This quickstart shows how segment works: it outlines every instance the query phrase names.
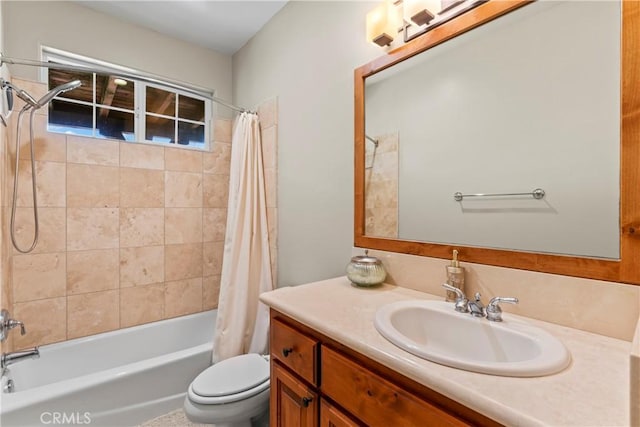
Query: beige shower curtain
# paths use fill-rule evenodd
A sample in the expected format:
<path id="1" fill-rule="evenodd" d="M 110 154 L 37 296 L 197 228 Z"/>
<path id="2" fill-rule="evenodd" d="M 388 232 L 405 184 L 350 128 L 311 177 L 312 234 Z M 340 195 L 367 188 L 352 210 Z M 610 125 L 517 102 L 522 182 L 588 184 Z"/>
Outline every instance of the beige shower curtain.
<path id="1" fill-rule="evenodd" d="M 264 175 L 262 151 L 258 117 L 254 114 L 242 113 L 236 120 L 232 142 L 231 166 L 227 223 L 217 320 L 214 338 L 213 363 L 238 355 L 248 353 L 266 353 L 268 343 L 269 315 L 267 307 L 259 301 L 259 294 L 273 289 L 270 260 Z"/>

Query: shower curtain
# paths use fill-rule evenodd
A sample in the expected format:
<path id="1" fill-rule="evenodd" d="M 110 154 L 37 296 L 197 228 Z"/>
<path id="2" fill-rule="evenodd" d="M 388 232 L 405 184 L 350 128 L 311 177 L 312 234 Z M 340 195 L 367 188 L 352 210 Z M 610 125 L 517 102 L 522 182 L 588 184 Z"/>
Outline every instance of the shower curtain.
<path id="1" fill-rule="evenodd" d="M 241 113 L 236 120 L 232 141 L 232 149 L 227 223 L 216 328 L 214 338 L 213 363 L 238 355 L 248 353 L 266 353 L 268 344 L 269 316 L 268 308 L 259 301 L 259 294 L 273 289 L 271 270 L 262 148 L 258 118 L 256 114 Z"/>

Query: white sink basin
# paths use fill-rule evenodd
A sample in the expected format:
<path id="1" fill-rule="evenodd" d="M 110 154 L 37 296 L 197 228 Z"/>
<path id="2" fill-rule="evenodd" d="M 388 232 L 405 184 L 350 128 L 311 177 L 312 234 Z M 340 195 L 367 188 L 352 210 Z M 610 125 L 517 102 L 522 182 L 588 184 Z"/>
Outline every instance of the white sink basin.
<path id="1" fill-rule="evenodd" d="M 412 300 L 392 303 L 380 308 L 376 313 L 375 326 L 382 336 L 398 347 L 416 356 L 451 367 L 487 374 L 520 377 L 544 376 L 556 373 L 567 367 L 571 360 L 569 352 L 561 342 L 544 330 L 505 315 L 502 322 L 491 322 L 484 318 L 474 318 L 470 314 L 455 312 L 453 303 L 428 300 Z"/>

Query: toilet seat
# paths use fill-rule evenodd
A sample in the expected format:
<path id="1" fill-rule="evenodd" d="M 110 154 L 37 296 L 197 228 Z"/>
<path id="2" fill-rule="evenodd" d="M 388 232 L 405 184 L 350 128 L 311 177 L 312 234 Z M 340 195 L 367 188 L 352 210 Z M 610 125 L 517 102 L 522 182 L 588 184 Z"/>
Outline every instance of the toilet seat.
<path id="1" fill-rule="evenodd" d="M 260 393 L 269 388 L 270 384 L 269 378 L 270 374 L 269 361 L 257 354 L 247 354 L 230 358 L 215 364 L 203 371 L 191 384 L 188 391 L 189 399 L 196 403 L 207 405 L 225 404 L 247 399 Z"/>

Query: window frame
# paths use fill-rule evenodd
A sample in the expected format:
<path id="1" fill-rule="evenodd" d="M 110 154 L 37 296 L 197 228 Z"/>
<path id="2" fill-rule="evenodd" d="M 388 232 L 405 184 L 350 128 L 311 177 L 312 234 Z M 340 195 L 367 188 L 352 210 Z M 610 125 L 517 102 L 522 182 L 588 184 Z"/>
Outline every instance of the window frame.
<path id="1" fill-rule="evenodd" d="M 92 73 L 93 83 L 93 102 L 72 99 L 56 96 L 55 100 L 93 107 L 91 136 L 69 133 L 73 135 L 99 139 L 114 139 L 97 136 L 97 112 L 100 107 L 133 114 L 134 120 L 134 136 L 133 141 L 124 139 L 119 141 L 131 143 L 145 144 L 203 151 L 210 151 L 211 147 L 212 126 L 214 109 L 213 104 L 214 91 L 170 80 L 168 78 L 152 75 L 153 83 L 147 81 L 134 79 L 135 86 L 134 93 L 134 105 L 133 110 L 101 105 L 96 98 L 96 74 L 110 74 L 116 76 L 126 74 L 125 79 L 132 80 L 131 76 L 151 77 L 148 73 L 53 48 L 41 46 L 41 56 L 43 62 L 52 61 L 61 64 L 73 66 L 88 67 L 87 73 Z M 174 116 L 167 116 L 148 112 L 146 108 L 146 87 L 152 87 L 176 94 L 176 103 Z M 173 120 L 175 124 L 174 129 L 174 142 L 154 141 L 146 139 L 146 121 L 148 115 Z M 178 129 L 180 121 L 204 126 L 204 144 L 185 145 L 178 143 Z M 179 99 L 181 95 L 204 102 L 204 121 L 199 121 L 179 118 Z M 41 68 L 41 81 L 48 85 L 48 76 L 49 68 Z M 49 125 L 49 117 L 47 113 L 47 125 Z M 51 129 L 50 132 L 62 133 Z"/>

